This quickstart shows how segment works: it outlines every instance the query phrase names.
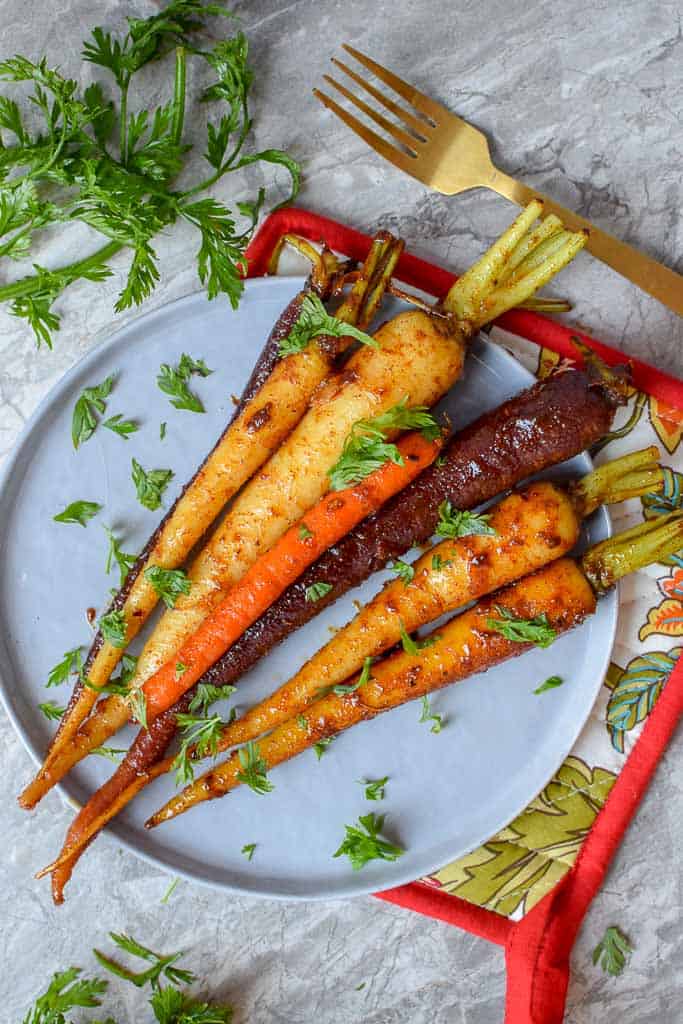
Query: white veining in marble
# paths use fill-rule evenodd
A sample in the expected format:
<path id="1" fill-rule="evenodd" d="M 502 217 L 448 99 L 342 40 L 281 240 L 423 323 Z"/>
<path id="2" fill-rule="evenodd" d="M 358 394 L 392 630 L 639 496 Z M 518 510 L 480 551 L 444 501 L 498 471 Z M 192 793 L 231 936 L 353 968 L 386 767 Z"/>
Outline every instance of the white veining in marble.
<path id="1" fill-rule="evenodd" d="M 400 3 L 365 0 L 247 0 L 236 5 L 250 36 L 255 68 L 256 146 L 286 146 L 305 166 L 301 204 L 368 230 L 383 226 L 397 230 L 416 254 L 462 270 L 507 221 L 513 208 L 493 194 L 478 192 L 450 199 L 433 194 L 387 166 L 315 102 L 311 95 L 339 42 L 346 40 L 378 58 L 488 132 L 499 165 L 660 259 L 683 271 L 680 170 L 682 153 L 683 41 L 680 5 L 671 2 L 525 3 L 518 0 Z M 206 989 L 235 1003 L 237 1024 L 344 1024 L 351 1020 L 377 1024 L 493 1024 L 503 1019 L 504 967 L 502 951 L 445 925 L 367 898 L 347 903 L 286 904 L 231 897 L 181 883 L 166 906 L 159 904 L 169 879 L 102 838 L 81 864 L 63 909 L 52 909 L 47 884 L 34 882 L 30 872 L 56 851 L 70 815 L 53 795 L 33 817 L 18 811 L 13 797 L 30 770 L 28 758 L 4 716 L 0 718 L 2 863 L 0 869 L 0 1020 L 15 1023 L 54 970 L 73 963 L 94 970 L 90 949 L 103 941 L 107 930 L 128 931 L 154 947 L 188 949 L 188 960 L 206 980 Z M 608 1016 L 625 1024 L 678 1024 L 683 1018 L 683 952 L 681 770 L 683 734 L 679 731 L 578 938 L 566 1017 L 569 1024 L 589 1024 Z M 0 457 L 8 452 L 24 420 L 58 377 L 115 322 L 112 306 L 126 258 L 115 260 L 116 276 L 103 285 L 77 284 L 59 304 L 64 326 L 53 351 L 36 352 L 24 327 L 0 310 Z M 673 373 L 682 374 L 680 320 L 584 254 L 553 290 L 574 300 L 572 319 L 604 339 Z M 89 80 L 93 71 L 78 61 L 79 43 L 93 24 L 117 25 L 126 13 L 147 14 L 158 6 L 150 1 L 46 0 L 42 5 L 0 0 L 0 51 L 38 56 L 46 51 L 71 74 Z M 147 308 L 194 290 L 197 284 L 187 256 L 188 234 L 174 228 L 159 243 L 163 278 Z M 627 971 L 617 980 L 605 978 L 590 962 L 590 952 L 605 926 L 616 922 L 630 935 L 637 948 Z M 139 1020 L 140 995 L 114 984 L 108 1009 L 119 1022 Z M 226 199 L 243 198 L 272 176 L 256 166 L 217 190 Z M 75 233 L 67 245 L 52 236 L 40 258 L 46 265 L 80 252 L 84 240 Z M 150 74 L 142 87 L 145 101 L 157 99 L 159 80 Z"/>

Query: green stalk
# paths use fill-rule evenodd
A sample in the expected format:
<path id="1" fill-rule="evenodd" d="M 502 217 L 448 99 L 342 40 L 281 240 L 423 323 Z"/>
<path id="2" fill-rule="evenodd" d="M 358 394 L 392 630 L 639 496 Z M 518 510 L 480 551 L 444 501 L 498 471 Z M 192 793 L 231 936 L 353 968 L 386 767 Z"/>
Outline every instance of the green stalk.
<path id="1" fill-rule="evenodd" d="M 580 560 L 581 568 L 593 589 L 598 595 L 607 591 L 621 578 L 656 561 L 660 561 L 683 549 L 683 511 L 677 511 L 669 515 L 650 520 L 600 543 L 589 549 Z"/>
<path id="2" fill-rule="evenodd" d="M 573 504 L 580 518 L 586 518 L 602 504 L 613 504 L 654 491 L 660 490 L 664 482 L 664 473 L 657 461 L 660 453 L 655 445 L 651 447 L 625 455 L 595 469 L 569 488 L 569 493 Z"/>
<path id="3" fill-rule="evenodd" d="M 386 232 L 382 232 L 373 239 L 367 256 L 358 276 L 345 299 L 339 307 L 335 315 L 337 319 L 355 325 L 358 321 L 359 313 L 366 297 L 371 279 L 383 259 L 390 250 L 393 240 L 392 236 Z"/>
<path id="4" fill-rule="evenodd" d="M 175 51 L 174 103 L 173 108 L 172 133 L 175 143 L 181 143 L 184 123 L 186 92 L 186 49 L 180 45 Z"/>
<path id="5" fill-rule="evenodd" d="M 127 162 L 127 102 L 130 77 L 129 75 L 120 86 L 121 95 L 120 108 L 120 123 L 119 138 L 120 160 L 122 165 L 126 168 Z"/>
<path id="6" fill-rule="evenodd" d="M 512 273 L 533 249 L 537 247 L 541 242 L 562 230 L 562 222 L 557 215 L 552 214 L 542 220 L 538 227 L 529 233 L 520 241 L 510 257 L 500 279 L 500 283 L 506 281 Z"/>
<path id="7" fill-rule="evenodd" d="M 123 248 L 124 244 L 116 241 L 112 241 L 84 259 L 59 268 L 57 272 L 61 275 L 67 275 L 71 279 L 75 279 L 88 271 L 105 263 Z M 9 301 L 39 292 L 42 285 L 40 275 L 29 275 L 0 288 L 0 302 Z"/>
<path id="8" fill-rule="evenodd" d="M 367 328 L 374 318 L 391 281 L 391 277 L 404 250 L 404 242 L 400 239 L 392 239 L 392 242 L 383 262 L 369 283 L 367 297 L 361 309 L 358 324 L 361 329 Z"/>

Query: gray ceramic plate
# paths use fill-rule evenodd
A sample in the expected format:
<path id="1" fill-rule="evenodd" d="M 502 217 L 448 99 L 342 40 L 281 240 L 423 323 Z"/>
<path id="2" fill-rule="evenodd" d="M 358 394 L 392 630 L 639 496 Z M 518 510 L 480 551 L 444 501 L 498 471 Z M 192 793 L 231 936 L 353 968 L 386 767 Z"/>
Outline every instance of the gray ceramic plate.
<path id="1" fill-rule="evenodd" d="M 312 751 L 272 772 L 275 793 L 262 797 L 245 788 L 146 834 L 141 824 L 171 793 L 172 779 L 160 780 L 113 823 L 110 832 L 130 850 L 173 873 L 216 886 L 272 897 L 301 898 L 345 897 L 391 887 L 428 873 L 478 846 L 517 815 L 543 787 L 570 750 L 591 709 L 609 661 L 616 618 L 616 599 L 609 597 L 589 622 L 545 651 L 538 651 L 439 693 L 432 702 L 447 724 L 438 736 L 418 722 L 420 707 L 412 703 L 337 738 L 319 762 Z M 62 379 L 35 413 L 8 462 L 0 488 L 0 658 L 2 695 L 9 715 L 33 758 L 39 760 L 53 727 L 38 712 L 37 703 L 53 698 L 65 704 L 68 688 L 44 690 L 48 671 L 67 649 L 90 642 L 86 608 L 102 609 L 116 578 L 103 575 L 107 543 L 103 523 L 125 536 L 124 550 L 137 551 L 159 517 L 138 505 L 129 473 L 132 455 L 149 468 L 172 468 L 175 476 L 166 496 L 167 506 L 218 434 L 274 320 L 302 282 L 294 277 L 249 281 L 238 312 L 199 293 L 142 317 L 90 353 Z M 248 705 L 283 681 L 353 614 L 353 601 L 370 598 L 386 576 L 382 573 L 319 616 L 257 666 L 240 684 L 236 704 Z M 464 377 L 444 403 L 457 427 L 529 384 L 530 375 L 506 352 L 480 337 L 472 347 Z M 114 373 L 117 380 L 106 412 L 138 417 L 142 428 L 128 442 L 102 428 L 75 453 L 70 442 L 70 415 L 80 391 Z M 346 858 L 332 859 L 348 824 L 370 809 L 387 813 L 387 834 L 407 850 L 396 863 L 375 862 L 354 874 Z M 160 362 L 176 362 L 183 351 L 204 358 L 215 374 L 192 382 L 207 408 L 206 416 L 175 410 L 154 383 Z M 111 763 L 92 756 L 66 779 L 61 792 L 79 803 L 113 771 Z M 76 498 L 99 501 L 105 510 L 85 528 L 54 523 L 51 517 Z M 391 776 L 383 804 L 366 804 L 358 779 Z M 531 691 L 560 665 L 567 684 L 538 697 Z M 593 517 L 586 530 L 592 540 L 608 535 L 608 517 L 602 512 Z M 589 469 L 589 458 L 581 455 L 569 467 L 575 473 Z M 239 850 L 247 843 L 258 844 L 252 863 Z M 116 747 L 129 743 L 131 730 L 115 739 Z M 161 421 L 168 422 L 166 439 L 158 437 Z"/>

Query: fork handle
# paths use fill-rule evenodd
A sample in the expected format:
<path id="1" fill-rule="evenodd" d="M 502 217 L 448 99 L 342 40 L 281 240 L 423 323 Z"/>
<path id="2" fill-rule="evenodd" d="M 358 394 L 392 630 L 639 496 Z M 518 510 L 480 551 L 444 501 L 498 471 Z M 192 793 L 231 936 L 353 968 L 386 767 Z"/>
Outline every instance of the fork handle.
<path id="1" fill-rule="evenodd" d="M 552 200 L 497 169 L 485 185 L 498 193 L 522 206 L 527 205 L 534 197 L 544 201 L 544 212 L 557 214 L 569 230 L 588 229 L 589 235 L 586 248 L 596 257 L 679 315 L 683 317 L 683 276 L 636 249 L 605 232 L 580 216 L 556 203 Z"/>

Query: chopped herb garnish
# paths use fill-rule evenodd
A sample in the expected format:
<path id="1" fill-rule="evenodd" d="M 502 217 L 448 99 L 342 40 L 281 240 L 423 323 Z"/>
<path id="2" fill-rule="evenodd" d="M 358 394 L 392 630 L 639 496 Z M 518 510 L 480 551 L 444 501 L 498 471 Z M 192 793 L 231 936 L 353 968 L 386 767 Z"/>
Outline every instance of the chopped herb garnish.
<path id="1" fill-rule="evenodd" d="M 152 511 L 156 510 L 160 507 L 163 493 L 168 484 L 173 477 L 173 471 L 169 469 L 157 469 L 146 472 L 140 464 L 133 457 L 132 462 L 132 479 L 135 486 L 138 499 L 143 506 Z"/>
<path id="2" fill-rule="evenodd" d="M 254 741 L 250 741 L 238 750 L 238 756 L 242 769 L 236 776 L 239 781 L 247 785 L 260 796 L 273 791 L 274 787 L 267 777 L 267 765 L 260 755 L 258 746 Z"/>
<path id="3" fill-rule="evenodd" d="M 395 573 L 399 579 L 401 579 L 406 586 L 414 579 L 415 571 L 412 565 L 400 559 L 396 559 L 390 567 L 391 571 Z"/>
<path id="4" fill-rule="evenodd" d="M 81 646 L 66 652 L 61 660 L 50 670 L 46 686 L 51 687 L 63 684 L 73 672 L 79 672 L 81 663 Z"/>
<path id="5" fill-rule="evenodd" d="M 507 639 L 516 643 L 530 643 L 540 648 L 547 648 L 553 643 L 557 636 L 556 630 L 550 626 L 546 613 L 542 614 L 530 619 L 519 618 L 515 613 L 497 604 L 495 608 L 498 614 L 499 618 L 489 617 L 487 623 L 488 628 L 498 632 Z"/>
<path id="6" fill-rule="evenodd" d="M 127 748 L 117 748 L 102 746 L 91 749 L 90 753 L 104 757 L 114 762 L 117 762 L 121 756 L 127 753 Z"/>
<path id="7" fill-rule="evenodd" d="M 312 293 L 308 293 L 302 300 L 299 314 L 289 333 L 279 344 L 279 354 L 281 358 L 304 350 L 315 337 L 322 335 L 334 337 L 352 337 L 364 344 L 377 348 L 379 344 L 374 338 L 357 328 L 328 314 L 321 300 Z"/>
<path id="8" fill-rule="evenodd" d="M 443 715 L 432 713 L 429 701 L 427 695 L 423 695 L 421 699 L 422 708 L 419 723 L 432 722 L 430 732 L 437 734 L 441 732 L 443 721 Z"/>
<path id="9" fill-rule="evenodd" d="M 177 877 L 172 880 L 163 896 L 160 901 L 161 904 L 167 905 L 171 896 L 181 880 Z"/>
<path id="10" fill-rule="evenodd" d="M 377 801 L 385 799 L 385 788 L 390 776 L 386 776 L 377 780 L 360 780 L 360 784 L 365 787 L 365 799 L 369 801 Z"/>
<path id="11" fill-rule="evenodd" d="M 151 584 L 157 594 L 168 608 L 173 608 L 180 594 L 186 595 L 190 592 L 191 582 L 186 573 L 181 569 L 169 570 L 156 565 L 153 565 L 144 570 L 145 577 Z"/>
<path id="12" fill-rule="evenodd" d="M 53 517 L 54 522 L 76 524 L 86 527 L 88 521 L 98 514 L 101 510 L 103 506 L 97 503 L 88 501 L 75 501 L 67 506 L 63 511 Z"/>
<path id="13" fill-rule="evenodd" d="M 365 988 L 366 984 L 365 980 L 355 987 L 355 991 L 361 991 Z"/>
<path id="14" fill-rule="evenodd" d="M 83 685 L 87 688 L 100 694 L 114 695 L 126 698 L 130 697 L 130 686 L 119 677 L 115 677 L 104 684 L 100 685 L 94 683 L 84 674 L 81 676 Z"/>
<path id="15" fill-rule="evenodd" d="M 193 780 L 194 776 L 192 761 L 209 756 L 216 757 L 218 750 L 218 743 L 223 726 L 222 718 L 218 714 L 208 717 L 180 713 L 176 715 L 177 726 L 183 730 L 181 744 L 172 766 L 176 773 L 176 785 L 185 785 Z M 193 754 L 189 752 L 194 747 Z"/>
<path id="16" fill-rule="evenodd" d="M 167 427 L 167 423 L 165 421 L 160 423 L 159 432 L 159 439 L 163 441 L 165 439 Z"/>
<path id="17" fill-rule="evenodd" d="M 196 360 L 184 353 L 176 367 L 162 363 L 157 379 L 158 386 L 165 394 L 169 395 L 173 406 L 178 409 L 199 413 L 205 413 L 203 403 L 189 388 L 188 381 L 194 373 L 204 378 L 214 372 L 208 368 L 202 359 Z"/>
<path id="18" fill-rule="evenodd" d="M 128 435 L 139 431 L 139 425 L 133 421 L 123 419 L 122 414 L 118 413 L 103 422 L 102 426 L 111 430 L 121 436 L 124 440 L 128 440 Z"/>
<path id="19" fill-rule="evenodd" d="M 313 533 L 309 530 L 305 523 L 301 523 L 298 529 L 298 533 L 299 539 L 303 541 L 309 539 L 313 537 Z"/>
<path id="20" fill-rule="evenodd" d="M 320 740 L 313 744 L 313 748 L 315 752 L 317 759 L 320 761 L 324 753 L 327 748 L 331 743 L 334 737 L 328 737 Z"/>
<path id="21" fill-rule="evenodd" d="M 343 489 L 361 481 L 388 461 L 403 465 L 403 459 L 396 445 L 386 441 L 387 434 L 396 430 L 420 429 L 426 438 L 432 440 L 439 436 L 440 429 L 436 421 L 426 407 L 407 408 L 407 398 L 403 398 L 397 405 L 373 418 L 356 422 L 345 440 L 341 456 L 328 472 L 331 490 L 335 491 Z"/>
<path id="22" fill-rule="evenodd" d="M 132 972 L 97 950 L 93 950 L 94 956 L 102 967 L 119 977 L 130 982 L 140 988 L 149 983 L 157 993 L 163 995 L 173 989 L 159 989 L 159 981 L 163 976 L 172 984 L 191 984 L 197 979 L 192 972 L 173 966 L 183 954 L 179 952 L 164 957 L 143 946 L 130 936 L 123 934 L 109 933 L 110 937 L 120 949 L 151 964 L 149 969 L 139 972 Z M 164 1024 L 170 1024 L 175 1018 L 164 1018 Z"/>
<path id="23" fill-rule="evenodd" d="M 299 714 L 296 716 L 296 720 L 299 727 L 303 731 L 307 733 L 309 732 L 309 724 L 307 719 L 303 714 Z"/>
<path id="24" fill-rule="evenodd" d="M 362 670 L 356 682 L 347 684 L 337 684 L 332 687 L 332 692 L 336 695 L 343 696 L 354 692 L 366 684 L 372 679 L 371 675 L 372 657 L 365 657 Z"/>
<path id="25" fill-rule="evenodd" d="M 39 709 L 48 720 L 58 720 L 62 717 L 66 710 L 66 707 L 60 707 L 53 701 L 50 701 L 38 704 Z"/>
<path id="26" fill-rule="evenodd" d="M 147 718 L 147 707 L 146 696 L 142 687 L 137 687 L 129 692 L 127 699 L 134 719 L 144 729 L 148 729 Z"/>
<path id="27" fill-rule="evenodd" d="M 435 464 L 438 468 L 445 464 L 447 458 L 445 454 L 441 453 L 435 460 Z"/>
<path id="28" fill-rule="evenodd" d="M 452 560 L 443 560 L 439 554 L 432 555 L 431 565 L 432 571 L 441 571 L 446 568 L 451 567 L 453 563 Z"/>
<path id="29" fill-rule="evenodd" d="M 104 529 L 107 534 L 109 541 L 109 545 L 105 567 L 105 572 L 108 576 L 115 561 L 117 564 L 120 576 L 120 582 L 119 586 L 123 587 L 128 574 L 137 560 L 137 556 L 135 555 L 123 552 L 117 539 L 112 530 L 105 526 Z"/>
<path id="30" fill-rule="evenodd" d="M 305 600 L 308 602 L 316 602 L 321 599 L 333 589 L 331 584 L 323 582 L 317 582 L 305 588 Z"/>
<path id="31" fill-rule="evenodd" d="M 91 437 L 95 430 L 98 422 L 96 413 L 103 414 L 106 409 L 106 401 L 112 390 L 114 379 L 113 375 L 106 378 L 101 384 L 84 389 L 75 405 L 72 418 L 72 438 L 73 444 L 76 449 Z"/>
<path id="32" fill-rule="evenodd" d="M 447 538 L 457 538 L 472 535 L 496 535 L 496 531 L 489 524 L 492 515 L 478 514 L 464 510 L 455 509 L 450 501 L 446 499 L 439 507 L 439 519 L 435 531 L 436 535 Z"/>
<path id="33" fill-rule="evenodd" d="M 127 628 L 124 613 L 120 610 L 112 610 L 100 618 L 99 623 L 99 627 L 105 640 L 113 646 L 117 648 L 123 648 L 126 644 Z"/>
<path id="34" fill-rule="evenodd" d="M 204 715 L 206 715 L 210 707 L 216 702 L 227 698 L 235 692 L 235 687 L 231 685 L 217 686 L 207 683 L 199 683 L 197 687 L 188 709 L 191 712 L 200 712 Z M 177 678 L 181 677 L 187 669 L 187 666 L 180 662 L 176 663 L 176 672 Z"/>
<path id="35" fill-rule="evenodd" d="M 401 642 L 404 652 L 414 657 L 423 650 L 432 646 L 439 638 L 439 634 L 434 634 L 423 639 L 414 639 L 408 634 L 402 621 L 400 621 L 400 632 Z"/>
<path id="36" fill-rule="evenodd" d="M 599 961 L 603 971 L 613 976 L 619 976 L 625 967 L 626 959 L 632 952 L 633 948 L 629 940 L 618 926 L 610 926 L 606 930 L 602 938 L 593 951 L 592 958 L 594 966 Z"/>
<path id="37" fill-rule="evenodd" d="M 385 815 L 376 815 L 372 812 L 358 818 L 360 827 L 345 825 L 346 834 L 342 843 L 333 856 L 338 857 L 344 855 L 348 856 L 353 870 L 361 870 L 370 860 L 379 859 L 387 861 L 396 861 L 405 851 L 400 847 L 381 838 L 380 834 L 383 828 L 385 820 Z"/>
<path id="38" fill-rule="evenodd" d="M 257 844 L 255 843 L 244 844 L 240 852 L 246 857 L 248 861 L 252 860 Z"/>
<path id="39" fill-rule="evenodd" d="M 564 683 L 564 679 L 558 675 L 554 675 L 549 677 L 533 691 L 534 695 L 540 694 L 546 691 L 560 686 Z"/>

